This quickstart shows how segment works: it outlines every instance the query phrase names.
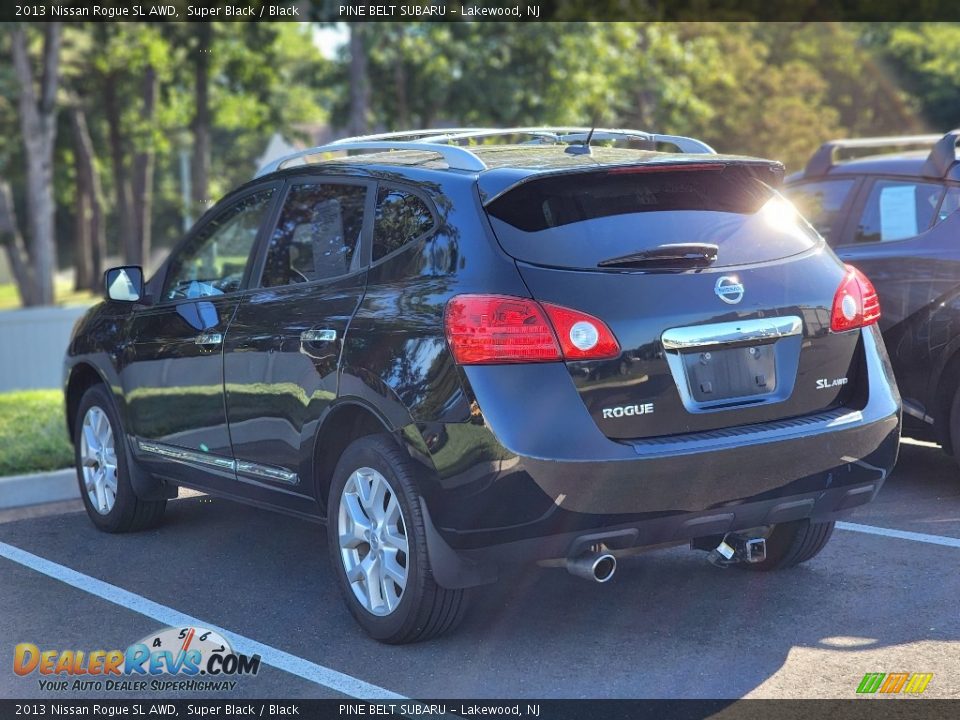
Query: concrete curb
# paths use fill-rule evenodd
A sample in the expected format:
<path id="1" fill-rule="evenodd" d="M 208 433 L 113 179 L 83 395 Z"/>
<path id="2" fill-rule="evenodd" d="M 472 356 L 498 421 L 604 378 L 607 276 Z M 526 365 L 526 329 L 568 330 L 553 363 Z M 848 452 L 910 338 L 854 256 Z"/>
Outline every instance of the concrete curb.
<path id="1" fill-rule="evenodd" d="M 79 499 L 79 489 L 75 469 L 70 468 L 56 471 L 16 476 L 0 477 L 0 510 L 32 505 Z"/>

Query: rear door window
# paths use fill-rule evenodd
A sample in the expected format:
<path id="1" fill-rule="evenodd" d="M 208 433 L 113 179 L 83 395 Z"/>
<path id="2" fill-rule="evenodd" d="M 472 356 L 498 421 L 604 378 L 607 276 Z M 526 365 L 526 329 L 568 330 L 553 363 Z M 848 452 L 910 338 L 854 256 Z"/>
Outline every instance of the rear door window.
<path id="1" fill-rule="evenodd" d="M 361 268 L 359 247 L 367 189 L 366 185 L 357 185 L 323 182 L 292 185 L 284 202 L 276 228 L 270 238 L 261 284 L 267 287 L 322 280 L 344 275 Z"/>
<path id="2" fill-rule="evenodd" d="M 402 247 L 411 241 L 423 236 L 433 228 L 434 218 L 425 201 L 413 193 L 396 188 L 382 187 L 378 191 L 375 215 L 372 259 L 374 262 Z"/>
<path id="3" fill-rule="evenodd" d="M 854 243 L 865 243 L 895 241 L 913 237 L 925 231 L 932 225 L 945 188 L 942 184 L 880 179 L 874 182 L 859 219 L 854 236 Z"/>
<path id="4" fill-rule="evenodd" d="M 829 243 L 833 244 L 838 239 L 836 235 L 841 231 L 842 211 L 855 184 L 855 179 L 847 178 L 803 183 L 789 188 L 788 194 L 801 213 Z"/>
<path id="5" fill-rule="evenodd" d="M 947 190 L 938 212 L 935 224 L 944 220 L 960 208 L 960 187 L 950 187 Z"/>
<path id="6" fill-rule="evenodd" d="M 718 251 L 714 267 L 783 258 L 810 249 L 821 239 L 772 186 L 780 177 L 766 165 L 705 163 L 682 166 L 634 166 L 596 172 L 575 172 L 528 180 L 486 206 L 495 233 L 504 250 L 517 259 L 545 266 L 585 269 L 603 267 L 599 264 L 616 257 L 661 250 L 665 246 L 690 243 L 717 245 Z"/>

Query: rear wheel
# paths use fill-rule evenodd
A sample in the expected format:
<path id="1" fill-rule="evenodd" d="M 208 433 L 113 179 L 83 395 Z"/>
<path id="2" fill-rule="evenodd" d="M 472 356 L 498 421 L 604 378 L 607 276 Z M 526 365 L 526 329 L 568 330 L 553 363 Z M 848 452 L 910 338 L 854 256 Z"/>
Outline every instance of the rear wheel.
<path id="1" fill-rule="evenodd" d="M 739 563 L 737 567 L 758 571 L 769 571 L 789 568 L 810 560 L 822 551 L 832 535 L 835 522 L 816 523 L 805 520 L 776 524 L 766 540 L 766 559 L 758 563 Z"/>
<path id="2" fill-rule="evenodd" d="M 87 390 L 81 399 L 74 423 L 74 436 L 75 460 L 81 497 L 89 517 L 98 529 L 113 533 L 137 531 L 159 524 L 165 510 L 166 500 L 148 501 L 139 498 L 131 487 L 125 448 L 125 439 L 111 399 L 104 385 L 95 385 Z"/>
<path id="3" fill-rule="evenodd" d="M 374 638 L 384 643 L 399 644 L 425 640 L 451 630 L 462 618 L 466 605 L 465 591 L 442 588 L 434 581 L 426 546 L 426 538 L 415 479 L 418 468 L 388 435 L 372 435 L 355 440 L 343 453 L 334 472 L 328 504 L 328 541 L 332 566 L 348 608 L 359 624 Z"/>
<path id="4" fill-rule="evenodd" d="M 952 453 L 959 465 L 960 463 L 960 384 L 954 393 L 949 416 L 949 430 L 950 442 Z"/>

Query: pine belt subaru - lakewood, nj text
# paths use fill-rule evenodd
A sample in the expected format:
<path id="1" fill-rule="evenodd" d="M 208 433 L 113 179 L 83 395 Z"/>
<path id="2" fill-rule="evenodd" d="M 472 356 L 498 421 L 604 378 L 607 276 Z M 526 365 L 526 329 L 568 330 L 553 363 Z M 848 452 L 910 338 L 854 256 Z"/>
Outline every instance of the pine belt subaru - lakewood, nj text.
<path id="1" fill-rule="evenodd" d="M 767 571 L 808 561 L 826 545 L 838 514 L 872 500 L 895 463 L 900 429 L 900 401 L 877 326 L 880 308 L 869 279 L 841 263 L 817 233 L 778 192 L 784 170 L 778 162 L 717 154 L 700 140 L 628 130 L 518 128 L 424 131 L 352 138 L 278 160 L 208 210 L 147 283 L 137 266 L 107 271 L 107 298 L 78 322 L 65 361 L 65 392 L 83 500 L 95 526 L 112 533 L 155 526 L 180 485 L 326 523 L 331 566 L 352 614 L 372 637 L 394 643 L 422 640 L 450 629 L 462 617 L 470 589 L 494 581 L 510 565 L 552 560 L 579 576 L 602 582 L 614 576 L 617 554 L 647 546 L 687 542 L 717 563 Z"/>

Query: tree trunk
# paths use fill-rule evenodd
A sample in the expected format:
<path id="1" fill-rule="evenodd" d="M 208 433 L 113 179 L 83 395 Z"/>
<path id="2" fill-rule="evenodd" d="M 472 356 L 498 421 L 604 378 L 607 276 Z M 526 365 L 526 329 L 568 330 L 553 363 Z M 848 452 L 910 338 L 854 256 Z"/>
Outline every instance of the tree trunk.
<path id="1" fill-rule="evenodd" d="M 125 142 L 121 124 L 122 120 L 117 95 L 117 80 L 115 72 L 111 72 L 105 77 L 104 88 L 104 109 L 108 125 L 110 150 L 114 178 L 120 245 L 126 257 L 135 232 L 134 228 L 131 186 L 125 156 Z"/>
<path id="2" fill-rule="evenodd" d="M 78 106 L 71 109 L 71 119 L 74 131 L 75 151 L 78 188 L 78 198 L 82 195 L 86 197 L 88 203 L 87 232 L 83 239 L 87 244 L 85 250 L 77 247 L 77 289 L 100 290 L 106 252 L 105 245 L 105 226 L 103 218 L 102 195 L 99 178 L 95 163 L 95 154 L 84 111 Z"/>
<path id="3" fill-rule="evenodd" d="M 409 130 L 411 126 L 409 116 L 409 105 L 408 101 L 406 68 L 404 63 L 403 40 L 405 33 L 404 26 L 397 24 L 394 29 L 393 42 L 397 53 L 394 62 L 394 77 L 396 112 L 395 130 Z"/>
<path id="4" fill-rule="evenodd" d="M 134 241 L 131 245 L 128 255 L 127 262 L 134 265 L 146 265 L 150 259 L 154 155 L 152 132 L 152 124 L 155 112 L 157 89 L 156 69 L 150 64 L 144 71 L 143 86 L 143 104 L 142 117 L 148 128 L 148 136 L 141 140 L 145 143 L 134 159 L 133 183 L 134 225 Z"/>
<path id="5" fill-rule="evenodd" d="M 29 256 L 19 229 L 15 211 L 13 196 L 8 182 L 0 180 L 0 238 L 6 238 L 4 244 L 10 261 L 10 265 L 18 288 L 22 305 L 29 306 L 39 304 L 36 295 L 36 286 Z"/>
<path id="6" fill-rule="evenodd" d="M 192 199 L 197 216 L 204 212 L 208 198 L 208 183 L 210 159 L 209 69 L 209 60 L 213 37 L 212 25 L 208 23 L 198 23 L 196 55 L 194 67 L 195 75 L 195 112 L 192 124 L 194 139 L 194 149 L 191 172 Z"/>
<path id="7" fill-rule="evenodd" d="M 75 107 L 69 111 L 74 137 L 75 192 L 73 258 L 74 274 L 74 289 L 78 291 L 90 286 L 92 272 L 91 268 L 92 240 L 90 231 L 92 222 L 92 192 L 83 167 L 83 153 L 81 149 L 82 142 L 79 117 L 83 111 Z"/>
<path id="8" fill-rule="evenodd" d="M 23 294 L 24 303 L 52 304 L 54 300 L 54 275 L 57 266 L 54 233 L 53 152 L 56 135 L 56 97 L 59 80 L 59 64 L 61 29 L 61 23 L 49 23 L 44 28 L 43 64 L 38 99 L 35 91 L 33 73 L 27 47 L 26 33 L 23 25 L 15 25 L 12 31 L 12 51 L 15 74 L 20 90 L 18 106 L 20 123 L 26 151 L 28 225 L 30 232 L 30 257 L 33 267 L 35 292 Z"/>
<path id="9" fill-rule="evenodd" d="M 367 119 L 369 114 L 370 96 L 365 40 L 366 29 L 363 24 L 351 23 L 349 27 L 350 33 L 349 41 L 350 55 L 349 75 L 350 79 L 350 108 L 349 131 L 351 135 L 361 135 L 366 134 L 368 127 Z"/>

